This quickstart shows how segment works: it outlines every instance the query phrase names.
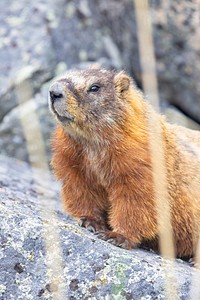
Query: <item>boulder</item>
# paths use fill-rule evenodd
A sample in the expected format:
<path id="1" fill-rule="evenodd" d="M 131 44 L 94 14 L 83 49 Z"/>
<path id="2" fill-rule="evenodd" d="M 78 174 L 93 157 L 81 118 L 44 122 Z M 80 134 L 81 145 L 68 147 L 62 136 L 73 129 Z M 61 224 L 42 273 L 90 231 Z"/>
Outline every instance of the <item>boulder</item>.
<path id="1" fill-rule="evenodd" d="M 166 276 L 172 282 L 171 289 L 177 287 L 179 297 L 183 300 L 189 299 L 191 282 L 195 274 L 194 269 L 187 263 L 177 259 L 174 263 L 174 275 L 172 271 L 172 263 L 149 251 L 138 249 L 129 251 L 118 248 L 104 241 L 100 240 L 92 233 L 78 226 L 76 221 L 62 211 L 59 202 L 58 193 L 59 187 L 48 174 L 31 168 L 26 163 L 0 156 L 0 226 L 1 230 L 0 237 L 0 264 L 1 268 L 0 277 L 0 299 L 31 299 L 35 300 L 44 299 L 165 299 L 166 295 L 165 286 Z"/>
<path id="2" fill-rule="evenodd" d="M 47 20 L 49 10 L 46 9 L 47 4 L 44 4 L 39 1 L 30 1 L 28 7 L 26 1 L 23 0 L 19 2 L 15 1 L 9 1 L 9 4 L 2 1 L 0 3 L 0 9 L 1 13 L 0 18 L 0 23 L 1 27 L 0 34 L 0 63 L 1 67 L 0 82 L 0 104 L 1 108 L 0 113 L 0 121 L 13 108 L 18 105 L 18 101 L 16 93 L 16 87 L 20 85 L 20 83 L 30 78 L 30 85 L 34 93 L 39 90 L 41 83 L 46 81 L 51 75 L 55 67 L 56 62 L 54 58 L 54 54 L 51 50 L 51 38 L 48 32 Z M 24 99 L 20 99 L 21 102 Z"/>
<path id="3" fill-rule="evenodd" d="M 51 156 L 50 145 L 50 140 L 51 134 L 55 126 L 55 122 L 48 108 L 48 88 L 50 84 L 48 81 L 47 83 L 42 85 L 40 93 L 36 93 L 33 97 L 19 104 L 8 113 L 5 116 L 0 124 L 0 137 L 1 135 L 0 144 L 1 154 L 17 158 L 21 160 L 29 161 L 29 151 L 27 143 L 26 134 L 28 134 L 32 138 L 30 143 L 32 147 L 35 145 L 35 149 L 34 153 L 35 154 L 31 153 L 32 158 L 34 161 L 39 163 L 40 158 L 38 146 L 38 143 L 44 143 L 45 151 L 49 161 Z M 41 132 L 41 141 L 35 141 L 36 137 L 36 132 Z"/>
<path id="4" fill-rule="evenodd" d="M 160 1 L 152 1 L 152 11 L 151 9 L 154 35 L 154 44 L 157 67 L 157 73 L 161 100 L 173 104 L 180 109 L 187 115 L 200 123 L 200 89 L 198 83 L 200 79 L 200 64 L 196 63 L 200 60 L 200 27 L 198 26 L 199 20 L 199 13 L 198 4 L 195 0 L 187 1 L 173 1 L 169 3 Z"/>
<path id="5" fill-rule="evenodd" d="M 195 130 L 199 130 L 200 132 L 200 124 L 196 122 L 190 118 L 188 117 L 175 107 L 173 105 L 169 105 L 164 109 L 162 113 L 166 116 L 166 118 L 170 123 L 179 125 Z"/>

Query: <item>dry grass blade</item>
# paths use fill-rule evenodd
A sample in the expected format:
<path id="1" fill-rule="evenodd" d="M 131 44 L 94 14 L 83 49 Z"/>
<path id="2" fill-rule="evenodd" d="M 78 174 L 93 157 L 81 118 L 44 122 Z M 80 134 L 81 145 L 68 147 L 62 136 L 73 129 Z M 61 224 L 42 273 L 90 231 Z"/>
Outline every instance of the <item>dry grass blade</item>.
<path id="1" fill-rule="evenodd" d="M 33 106 L 29 110 L 29 114 L 24 113 L 22 108 L 25 101 L 31 99 L 32 95 L 32 91 L 31 82 L 27 79 L 18 84 L 16 88 L 16 94 L 20 112 L 20 120 L 26 141 L 27 148 L 32 169 L 34 182 L 37 184 L 38 180 L 42 181 L 42 185 L 45 188 L 41 190 L 37 190 L 38 194 L 39 202 L 41 206 L 40 212 L 43 222 L 43 236 L 45 243 L 46 256 L 47 274 L 50 283 L 49 290 L 51 291 L 52 299 L 55 300 L 65 299 L 65 286 L 63 278 L 63 267 L 62 250 L 60 246 L 59 236 L 59 232 L 56 226 L 57 220 L 56 216 L 54 212 L 55 208 L 55 204 L 52 200 L 48 202 L 48 188 L 51 184 L 51 175 L 49 171 L 44 144 L 36 111 L 35 103 L 33 101 L 29 104 Z M 38 177 L 39 175 L 38 169 L 39 167 L 42 176 Z M 37 189 L 39 189 L 39 185 L 37 185 Z"/>
<path id="2" fill-rule="evenodd" d="M 166 258 L 171 259 L 169 263 L 164 263 L 166 279 L 166 295 L 167 299 L 178 299 L 178 295 L 176 287 L 175 273 L 173 269 L 173 261 L 175 256 L 173 240 L 173 234 L 171 225 L 170 208 L 167 187 L 167 178 L 164 155 L 165 148 L 164 150 L 162 139 L 162 129 L 155 112 L 150 110 L 148 115 L 149 121 L 149 141 L 153 170 L 154 189 L 156 206 L 157 206 L 157 214 L 159 229 L 159 234 L 160 250 L 163 257 Z M 150 102 L 157 111 L 159 111 L 159 98 L 157 85 L 156 68 L 153 42 L 151 21 L 149 11 L 148 0 L 135 0 L 134 2 L 137 22 L 138 32 L 137 30 L 138 36 L 140 57 L 142 72 L 142 80 L 145 93 L 147 95 Z"/>

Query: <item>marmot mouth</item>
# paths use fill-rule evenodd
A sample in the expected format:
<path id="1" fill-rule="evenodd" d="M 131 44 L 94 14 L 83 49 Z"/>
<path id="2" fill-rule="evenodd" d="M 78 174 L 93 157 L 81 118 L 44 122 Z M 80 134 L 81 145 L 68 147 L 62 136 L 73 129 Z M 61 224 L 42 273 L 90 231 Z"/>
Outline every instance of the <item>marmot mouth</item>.
<path id="1" fill-rule="evenodd" d="M 56 115 L 58 119 L 60 122 L 64 122 L 64 123 L 73 121 L 73 118 L 71 117 L 61 116 L 56 113 Z"/>
<path id="2" fill-rule="evenodd" d="M 67 115 L 60 115 L 57 111 L 53 105 L 51 107 L 53 112 L 59 121 L 64 123 L 68 123 L 74 120 L 75 119 L 71 116 L 69 115 L 65 116 Z"/>

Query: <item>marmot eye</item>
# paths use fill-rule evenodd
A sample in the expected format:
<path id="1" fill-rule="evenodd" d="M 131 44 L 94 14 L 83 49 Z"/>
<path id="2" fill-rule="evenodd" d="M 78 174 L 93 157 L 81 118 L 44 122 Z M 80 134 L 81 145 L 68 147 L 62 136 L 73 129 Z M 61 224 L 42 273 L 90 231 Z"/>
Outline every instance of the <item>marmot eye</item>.
<path id="1" fill-rule="evenodd" d="M 92 85 L 88 90 L 88 92 L 97 92 L 100 88 L 100 86 L 96 85 Z"/>

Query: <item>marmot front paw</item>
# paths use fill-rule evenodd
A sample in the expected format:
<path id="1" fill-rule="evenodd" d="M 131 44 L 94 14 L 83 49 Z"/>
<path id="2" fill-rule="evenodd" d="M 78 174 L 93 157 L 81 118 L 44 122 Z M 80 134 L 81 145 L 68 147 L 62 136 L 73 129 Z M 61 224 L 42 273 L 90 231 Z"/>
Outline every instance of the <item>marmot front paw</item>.
<path id="1" fill-rule="evenodd" d="M 84 227 L 90 231 L 93 232 L 101 232 L 108 231 L 109 229 L 104 220 L 91 217 L 87 216 L 81 216 L 79 222 L 79 226 Z"/>
<path id="2" fill-rule="evenodd" d="M 121 234 L 120 234 L 116 232 L 110 231 L 106 231 L 108 232 L 99 232 L 101 233 L 97 234 L 98 238 L 103 239 L 101 240 L 107 241 L 112 244 L 116 246 L 120 247 L 127 250 L 135 248 L 137 245 L 138 244 L 128 239 Z"/>

